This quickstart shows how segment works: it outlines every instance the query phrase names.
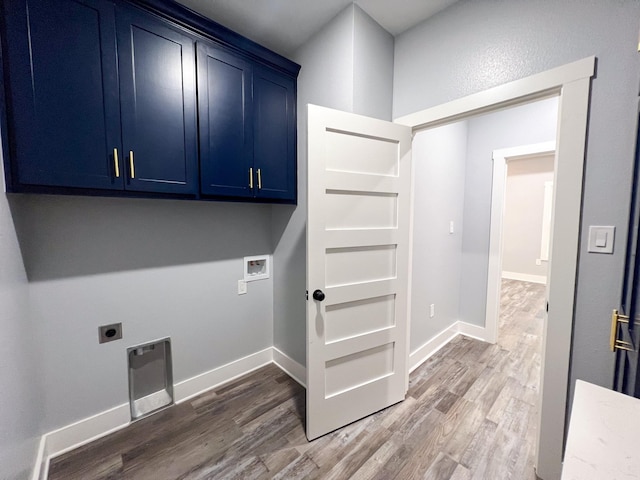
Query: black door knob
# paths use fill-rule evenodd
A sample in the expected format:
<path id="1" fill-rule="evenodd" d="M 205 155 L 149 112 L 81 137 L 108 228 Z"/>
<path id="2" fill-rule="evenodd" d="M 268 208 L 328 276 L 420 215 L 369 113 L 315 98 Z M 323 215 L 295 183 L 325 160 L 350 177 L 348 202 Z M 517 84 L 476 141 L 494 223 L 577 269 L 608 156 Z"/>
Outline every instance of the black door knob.
<path id="1" fill-rule="evenodd" d="M 325 299 L 325 294 L 320 290 L 318 289 L 313 292 L 313 299 L 321 302 L 322 301 Z"/>

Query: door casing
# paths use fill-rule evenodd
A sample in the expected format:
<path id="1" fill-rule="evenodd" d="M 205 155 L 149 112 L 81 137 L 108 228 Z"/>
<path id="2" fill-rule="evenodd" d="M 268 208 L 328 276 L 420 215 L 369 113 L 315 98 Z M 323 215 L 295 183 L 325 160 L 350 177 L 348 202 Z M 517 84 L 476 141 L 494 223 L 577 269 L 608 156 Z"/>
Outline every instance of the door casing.
<path id="1" fill-rule="evenodd" d="M 492 343 L 497 343 L 502 271 L 503 221 L 506 181 L 505 183 L 507 161 L 516 158 L 534 158 L 546 154 L 555 154 L 555 141 L 497 150 L 493 152 L 493 176 L 491 210 L 491 218 L 488 273 L 487 298 L 485 320 L 485 341 Z"/>
<path id="2" fill-rule="evenodd" d="M 437 126 L 554 95 L 560 96 L 556 148 L 555 212 L 552 221 L 551 264 L 548 280 L 548 321 L 544 324 L 538 432 L 535 463 L 537 475 L 543 479 L 555 479 L 561 476 L 569 376 L 569 367 L 578 254 L 584 164 L 591 77 L 595 74 L 595 55 L 535 75 L 511 82 L 437 106 L 395 119 L 396 123 L 410 126 L 414 131 Z M 412 244 L 410 247 L 410 270 Z"/>

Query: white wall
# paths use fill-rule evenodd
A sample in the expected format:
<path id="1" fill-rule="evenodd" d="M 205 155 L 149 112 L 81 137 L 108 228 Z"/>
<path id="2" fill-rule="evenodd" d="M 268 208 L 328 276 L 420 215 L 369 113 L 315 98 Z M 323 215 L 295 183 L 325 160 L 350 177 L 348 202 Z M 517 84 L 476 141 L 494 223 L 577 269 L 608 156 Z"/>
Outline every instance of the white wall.
<path id="1" fill-rule="evenodd" d="M 462 244 L 460 321 L 484 327 L 486 308 L 488 270 L 493 163 L 492 158 L 494 150 L 544 142 L 555 140 L 557 123 L 557 97 L 540 101 L 472 118 L 468 122 L 467 164 L 466 171 L 464 209 L 464 228 Z"/>
<path id="2" fill-rule="evenodd" d="M 608 349 L 609 319 L 612 308 L 618 306 L 621 292 L 634 151 L 640 57 L 637 52 L 640 1 L 553 0 L 466 0 L 457 3 L 396 39 L 394 82 L 394 116 L 400 116 L 593 55 L 598 57 L 597 74 L 592 83 L 582 215 L 582 224 L 571 367 L 571 386 L 577 378 L 606 386 L 612 386 L 613 356 Z M 587 254 L 585 240 L 589 225 L 616 225 L 616 242 L 614 255 Z"/>
<path id="3" fill-rule="evenodd" d="M 458 122 L 449 125 L 419 132 L 414 137 L 412 154 L 414 165 L 414 204 L 410 348 L 413 352 L 459 319 L 460 286 L 466 153 L 467 139 L 467 122 Z M 430 304 L 435 304 L 435 316 L 431 319 L 429 313 Z M 449 233 L 450 221 L 454 221 L 454 234 Z"/>
<path id="4" fill-rule="evenodd" d="M 370 18 L 358 6 L 351 4 L 294 53 L 293 60 L 302 66 L 298 82 L 298 187 L 299 197 L 297 207 L 273 206 L 274 284 L 274 346 L 301 364 L 306 364 L 306 305 L 305 296 L 306 274 L 306 209 L 307 162 L 306 147 L 307 104 L 313 104 L 350 112 L 379 116 L 390 121 L 390 113 L 393 54 L 393 38 Z"/>
<path id="5" fill-rule="evenodd" d="M 502 271 L 512 274 L 537 277 L 546 282 L 548 262 L 542 260 L 538 266 L 535 261 L 541 258 L 543 218 L 545 183 L 553 181 L 554 173 L 554 155 L 522 159 L 508 160 L 504 203 Z"/>
<path id="6" fill-rule="evenodd" d="M 172 339 L 173 370 L 176 383 L 272 345 L 272 281 L 266 280 L 249 283 L 247 295 L 237 296 L 237 280 L 242 278 L 242 256 L 270 253 L 270 206 L 207 202 L 28 195 L 17 195 L 12 202 L 12 209 L 30 283 L 33 320 L 41 353 L 44 388 L 44 430 L 49 431 L 121 404 L 128 402 L 126 347 L 168 336 Z M 123 322 L 123 340 L 98 345 L 98 325 Z"/>
<path id="7" fill-rule="evenodd" d="M 8 480 L 28 478 L 34 465 L 40 435 L 42 431 L 43 410 L 41 377 L 39 357 L 40 345 L 35 341 L 34 332 L 29 313 L 29 293 L 27 280 L 7 198 L 4 193 L 0 195 L 0 325 L 2 329 L 0 336 L 0 478 Z M 0 174 L 2 174 L 2 157 L 0 151 Z"/>

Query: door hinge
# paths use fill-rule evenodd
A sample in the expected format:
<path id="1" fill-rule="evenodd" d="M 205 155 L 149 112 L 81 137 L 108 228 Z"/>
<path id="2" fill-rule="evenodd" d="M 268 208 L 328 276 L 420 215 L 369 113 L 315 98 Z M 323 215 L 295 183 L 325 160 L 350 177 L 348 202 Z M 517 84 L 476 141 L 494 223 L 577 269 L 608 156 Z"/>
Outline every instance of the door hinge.
<path id="1" fill-rule="evenodd" d="M 632 344 L 628 342 L 618 339 L 618 327 L 620 323 L 629 324 L 629 316 L 620 314 L 617 309 L 614 309 L 612 313 L 611 322 L 610 347 L 612 352 L 619 350 L 635 351 Z"/>
<path id="2" fill-rule="evenodd" d="M 308 290 L 306 290 L 306 299 L 307 301 L 309 297 L 308 296 Z"/>

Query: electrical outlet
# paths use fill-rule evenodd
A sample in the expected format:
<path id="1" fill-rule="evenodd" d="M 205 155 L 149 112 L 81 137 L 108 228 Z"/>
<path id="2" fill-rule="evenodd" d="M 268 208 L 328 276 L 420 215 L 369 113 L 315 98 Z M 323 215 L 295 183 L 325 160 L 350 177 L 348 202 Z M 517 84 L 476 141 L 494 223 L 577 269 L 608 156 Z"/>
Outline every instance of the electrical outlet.
<path id="1" fill-rule="evenodd" d="M 430 314 L 430 318 L 433 318 L 435 315 L 435 304 L 430 304 L 429 312 Z"/>
<path id="2" fill-rule="evenodd" d="M 247 293 L 247 282 L 244 280 L 238 280 L 238 295 L 242 295 Z"/>
<path id="3" fill-rule="evenodd" d="M 99 327 L 99 342 L 100 344 L 109 342 L 123 338 L 122 337 L 122 323 L 117 323 L 115 324 L 105 325 Z"/>

